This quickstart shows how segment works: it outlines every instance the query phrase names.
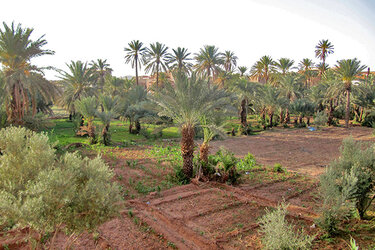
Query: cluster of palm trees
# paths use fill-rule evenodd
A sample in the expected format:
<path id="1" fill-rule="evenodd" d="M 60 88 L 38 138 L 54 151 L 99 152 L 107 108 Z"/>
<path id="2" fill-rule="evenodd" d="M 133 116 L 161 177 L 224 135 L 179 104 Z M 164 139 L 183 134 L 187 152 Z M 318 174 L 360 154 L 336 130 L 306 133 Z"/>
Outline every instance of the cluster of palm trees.
<path id="1" fill-rule="evenodd" d="M 138 134 L 141 130 L 141 121 L 146 117 L 156 119 L 167 116 L 180 126 L 182 135 L 181 148 L 184 160 L 184 173 L 191 178 L 195 127 L 200 126 L 204 131 L 204 142 L 201 146 L 202 161 L 207 159 L 209 141 L 216 133 L 220 133 L 224 118 L 230 114 L 237 108 L 242 129 L 246 133 L 248 129 L 247 117 L 249 112 L 258 114 L 265 127 L 272 127 L 276 121 L 286 124 L 290 123 L 292 113 L 296 122 L 302 123 L 303 118 L 307 116 L 307 124 L 316 111 L 327 111 L 329 124 L 333 124 L 333 118 L 338 111 L 345 110 L 346 127 L 348 127 L 351 113 L 360 122 L 373 113 L 375 96 L 374 78 L 371 74 L 363 75 L 364 65 L 357 59 L 340 60 L 331 68 L 326 63 L 326 57 L 334 52 L 334 46 L 327 40 L 321 40 L 316 47 L 316 57 L 322 61 L 315 65 L 311 59 L 303 58 L 296 67 L 294 60 L 287 58 L 274 59 L 270 56 L 264 56 L 254 63 L 247 75 L 248 68 L 244 66 L 237 67 L 237 56 L 231 51 L 220 52 L 216 46 L 206 45 L 193 55 L 185 48 L 179 47 L 169 52 L 167 46 L 159 42 L 153 43 L 147 48 L 139 41 L 131 41 L 125 49 L 125 61 L 135 68 L 136 77 L 132 79 L 113 77 L 109 63 L 101 58 L 91 62 L 73 61 L 67 64 L 67 70 L 58 70 L 60 80 L 53 82 L 46 80 L 43 75 L 43 69 L 32 64 L 31 60 L 37 56 L 54 55 L 53 51 L 43 48 L 47 43 L 43 36 L 34 41 L 29 38 L 34 29 L 24 28 L 20 25 L 8 25 L 4 23 L 0 33 L 0 62 L 2 66 L 0 73 L 0 106 L 5 112 L 8 124 L 23 125 L 26 116 L 32 117 L 46 105 L 58 104 L 66 108 L 72 116 L 82 119 L 79 133 L 88 135 L 94 144 L 97 140 L 94 123 L 95 118 L 99 119 L 103 124 L 101 134 L 104 144 L 110 144 L 109 130 L 112 119 L 126 119 L 130 121 L 129 132 Z M 155 77 L 155 87 L 148 91 L 139 85 L 138 73 L 142 66 Z M 168 82 L 160 72 L 171 72 L 173 84 L 164 84 L 160 87 L 160 82 Z"/>

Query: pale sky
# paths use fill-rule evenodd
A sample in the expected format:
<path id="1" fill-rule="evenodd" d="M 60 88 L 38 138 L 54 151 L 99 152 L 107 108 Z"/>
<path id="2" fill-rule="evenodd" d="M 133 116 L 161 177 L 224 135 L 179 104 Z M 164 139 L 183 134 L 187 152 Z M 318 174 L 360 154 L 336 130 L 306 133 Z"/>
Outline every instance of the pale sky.
<path id="1" fill-rule="evenodd" d="M 34 39 L 44 34 L 48 44 L 44 47 L 56 51 L 54 56 L 44 56 L 33 61 L 39 66 L 53 66 L 67 71 L 66 63 L 72 60 L 91 61 L 99 58 L 106 59 L 114 70 L 113 74 L 117 76 L 134 75 L 134 71 L 129 64 L 125 64 L 124 49 L 131 40 L 140 40 L 146 45 L 158 41 L 165 44 L 170 48 L 185 47 L 194 55 L 204 45 L 216 45 L 221 51 L 232 50 L 239 58 L 237 65 L 251 67 L 262 55 L 269 55 L 276 59 L 283 57 L 291 58 L 297 62 L 306 57 L 319 61 L 314 58 L 315 45 L 322 39 L 329 39 L 335 47 L 335 53 L 328 56 L 327 62 L 332 66 L 339 59 L 357 58 L 375 71 L 375 0 L 215 0 L 152 0 L 124 1 L 110 0 L 105 1 L 89 0 L 10 0 L 1 2 L 0 21 L 20 23 L 25 27 L 34 27 Z M 56 79 L 57 72 L 48 71 L 46 75 L 48 79 Z"/>

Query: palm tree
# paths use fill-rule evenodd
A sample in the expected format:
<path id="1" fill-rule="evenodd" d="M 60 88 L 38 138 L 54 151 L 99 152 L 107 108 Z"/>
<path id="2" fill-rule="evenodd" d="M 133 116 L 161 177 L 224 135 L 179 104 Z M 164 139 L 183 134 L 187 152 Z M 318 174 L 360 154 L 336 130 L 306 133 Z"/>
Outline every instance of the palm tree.
<path id="1" fill-rule="evenodd" d="M 93 88 L 96 78 L 95 73 L 93 68 L 88 67 L 87 63 L 84 63 L 80 61 L 71 61 L 71 64 L 65 64 L 69 67 L 69 72 L 59 70 L 60 76 L 58 77 L 62 80 L 64 92 L 63 97 L 61 100 L 61 104 L 66 107 L 71 114 L 75 114 L 75 108 L 74 104 L 76 100 L 79 100 L 83 97 L 93 96 L 95 92 Z"/>
<path id="2" fill-rule="evenodd" d="M 245 74 L 248 69 L 246 66 L 239 66 L 238 69 L 240 73 L 241 78 L 244 74 Z"/>
<path id="3" fill-rule="evenodd" d="M 291 70 L 294 63 L 294 60 L 292 60 L 288 58 L 281 58 L 277 61 L 279 62 L 275 62 L 275 65 L 278 70 L 279 70 L 282 75 L 285 75 L 287 73 Z"/>
<path id="4" fill-rule="evenodd" d="M 125 55 L 126 63 L 131 63 L 133 69 L 134 68 L 135 68 L 136 78 L 136 85 L 138 85 L 138 69 L 141 69 L 141 65 L 144 61 L 144 57 L 147 50 L 144 46 L 143 48 L 143 43 L 138 40 L 134 40 L 129 43 L 128 42 L 128 47 L 123 50 L 128 53 Z"/>
<path id="5" fill-rule="evenodd" d="M 111 65 L 107 63 L 107 60 L 97 59 L 97 61 L 91 61 L 90 65 L 93 69 L 95 75 L 96 75 L 99 87 L 100 90 L 103 91 L 104 84 L 105 82 L 105 77 L 112 74 L 110 73 L 113 71 L 109 66 Z"/>
<path id="6" fill-rule="evenodd" d="M 301 60 L 298 66 L 299 66 L 299 71 L 301 72 L 305 79 L 305 86 L 308 87 L 310 81 L 313 74 L 311 73 L 313 72 L 312 69 L 314 66 L 314 64 L 311 59 L 305 58 Z"/>
<path id="7" fill-rule="evenodd" d="M 292 74 L 287 74 L 280 79 L 280 94 L 285 97 L 288 101 L 290 103 L 299 98 L 301 94 L 299 90 L 298 89 L 298 78 L 296 75 Z M 286 108 L 285 118 L 284 121 L 286 124 L 289 123 L 290 119 L 290 115 L 288 105 Z"/>
<path id="8" fill-rule="evenodd" d="M 101 133 L 102 139 L 103 144 L 107 146 L 110 145 L 111 141 L 109 130 L 111 121 L 116 117 L 119 115 L 120 106 L 119 104 L 119 100 L 117 97 L 113 98 L 108 96 L 102 95 L 99 96 L 99 101 L 103 108 L 103 112 L 97 112 L 97 116 L 98 116 L 103 125 L 103 128 Z"/>
<path id="9" fill-rule="evenodd" d="M 260 79 L 262 78 L 265 80 L 265 84 L 267 84 L 269 82 L 270 74 L 271 73 L 275 70 L 275 61 L 269 56 L 263 56 L 260 60 L 255 63 L 251 69 L 251 75 L 253 76 L 257 76 L 259 80 Z"/>
<path id="10" fill-rule="evenodd" d="M 77 111 L 78 112 L 83 116 L 87 123 L 87 127 L 81 127 L 80 135 L 82 135 L 87 134 L 90 138 L 90 144 L 96 143 L 95 125 L 94 127 L 93 122 L 93 121 L 97 113 L 97 108 L 98 106 L 96 97 L 92 96 L 93 97 L 87 97 L 80 100 L 76 100 L 75 103 L 75 107 Z"/>
<path id="11" fill-rule="evenodd" d="M 152 74 L 156 74 L 156 87 L 158 87 L 159 79 L 159 72 L 163 71 L 167 71 L 167 62 L 166 64 L 168 57 L 168 47 L 163 44 L 157 42 L 153 44 L 150 44 L 150 48 L 147 48 L 146 60 L 146 67 L 145 69 L 146 73 L 150 72 L 151 70 Z"/>
<path id="12" fill-rule="evenodd" d="M 324 73 L 325 69 L 325 64 L 326 58 L 329 54 L 333 54 L 334 52 L 334 45 L 329 42 L 328 39 L 324 40 L 324 39 L 319 41 L 318 45 L 316 45 L 315 50 L 315 56 L 321 60 L 322 60 L 322 66 L 323 72 L 321 73 Z"/>
<path id="13" fill-rule="evenodd" d="M 320 78 L 321 77 L 323 77 L 328 70 L 329 69 L 329 65 L 327 64 L 320 63 L 316 65 L 317 70 L 318 70 Z"/>
<path id="14" fill-rule="evenodd" d="M 230 51 L 226 51 L 223 53 L 224 61 L 224 68 L 226 72 L 230 72 L 236 67 L 238 58 L 239 57 L 235 56 L 234 52 Z"/>
<path id="15" fill-rule="evenodd" d="M 210 83 L 211 76 L 213 81 L 220 70 L 220 66 L 223 65 L 224 61 L 223 58 L 222 53 L 218 52 L 218 48 L 212 45 L 205 45 L 204 48 L 201 48 L 198 54 L 195 54 L 195 59 L 197 62 L 196 68 L 199 73 L 208 77 Z"/>
<path id="16" fill-rule="evenodd" d="M 178 70 L 178 71 L 187 73 L 191 71 L 192 65 L 189 61 L 192 59 L 188 57 L 192 54 L 187 52 L 189 51 L 185 48 L 178 47 L 177 49 L 172 49 L 173 53 L 169 55 L 168 56 L 168 64 L 172 64 L 168 67 L 173 70 Z"/>
<path id="17" fill-rule="evenodd" d="M 159 115 L 172 118 L 180 127 L 182 136 L 181 141 L 181 149 L 183 160 L 183 171 L 187 178 L 191 178 L 193 174 L 194 137 L 195 135 L 194 128 L 200 123 L 200 118 L 216 110 L 221 110 L 227 103 L 231 103 L 230 94 L 224 90 L 220 89 L 216 86 L 209 86 L 203 78 L 198 78 L 195 73 L 190 77 L 183 74 L 174 74 L 175 86 L 168 86 L 155 93 L 152 99 L 160 108 Z"/>
<path id="18" fill-rule="evenodd" d="M 280 91 L 272 86 L 267 84 L 266 83 L 263 87 L 262 100 L 261 100 L 269 117 L 269 127 L 271 127 L 272 129 L 273 123 L 273 117 L 278 108 L 283 107 L 286 105 L 286 99 L 280 95 Z"/>
<path id="19" fill-rule="evenodd" d="M 31 102 L 33 109 L 33 117 L 36 112 L 36 96 L 39 92 L 44 99 L 50 98 L 57 89 L 41 76 L 42 69 L 31 64 L 31 59 L 45 55 L 53 55 L 54 51 L 41 48 L 48 43 L 43 36 L 34 41 L 30 38 L 33 31 L 32 28 L 23 29 L 19 23 L 16 27 L 13 22 L 10 27 L 3 21 L 4 28 L 0 30 L 0 63 L 2 64 L 4 75 L 4 90 L 6 94 L 5 102 L 8 122 L 19 125 L 23 123 L 23 119 L 29 108 Z"/>
<path id="20" fill-rule="evenodd" d="M 345 125 L 347 129 L 349 126 L 350 100 L 350 97 L 352 82 L 354 80 L 358 77 L 358 74 L 362 72 L 366 67 L 365 65 L 361 65 L 361 62 L 356 58 L 352 59 L 349 59 L 337 61 L 336 69 L 335 70 L 340 79 L 344 84 L 346 91 L 347 101 L 346 99 L 346 104 Z"/>

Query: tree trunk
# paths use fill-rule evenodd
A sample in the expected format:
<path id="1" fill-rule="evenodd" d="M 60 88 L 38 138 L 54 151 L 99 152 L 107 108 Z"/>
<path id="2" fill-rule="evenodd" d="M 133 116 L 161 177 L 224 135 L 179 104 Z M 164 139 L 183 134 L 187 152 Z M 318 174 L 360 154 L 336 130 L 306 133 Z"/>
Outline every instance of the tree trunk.
<path id="1" fill-rule="evenodd" d="M 138 58 L 135 58 L 135 64 L 136 78 L 136 85 L 138 86 L 139 85 L 138 78 Z"/>
<path id="2" fill-rule="evenodd" d="M 307 126 L 310 126 L 310 117 L 308 115 L 307 120 Z"/>
<path id="3" fill-rule="evenodd" d="M 269 127 L 272 128 L 273 126 L 273 113 L 269 114 L 269 124 L 270 122 Z"/>
<path id="4" fill-rule="evenodd" d="M 131 120 L 129 124 L 129 134 L 132 134 L 132 129 L 133 125 Z"/>
<path id="5" fill-rule="evenodd" d="M 303 116 L 301 114 L 299 117 L 299 124 L 302 124 L 303 122 Z"/>
<path id="6" fill-rule="evenodd" d="M 208 163 L 208 158 L 209 148 L 209 144 L 204 142 L 200 145 L 200 160 L 205 163 Z"/>
<path id="7" fill-rule="evenodd" d="M 186 176 L 186 177 L 190 178 L 193 176 L 193 172 L 194 142 L 194 137 L 195 133 L 194 131 L 194 127 L 188 124 L 189 125 L 183 125 L 181 131 L 182 136 L 181 141 L 181 149 L 183 160 L 183 172 Z"/>
<path id="8" fill-rule="evenodd" d="M 361 107 L 360 112 L 360 119 L 359 117 L 360 121 L 361 123 L 363 119 L 364 108 L 362 107 Z"/>
<path id="9" fill-rule="evenodd" d="M 160 65 L 157 64 L 156 78 L 156 87 L 158 88 L 159 74 L 159 70 L 158 66 Z"/>
<path id="10" fill-rule="evenodd" d="M 136 130 L 136 134 L 140 134 L 139 133 L 141 129 L 141 125 L 139 120 L 136 120 L 135 122 Z"/>
<path id="11" fill-rule="evenodd" d="M 333 123 L 333 114 L 334 110 L 333 105 L 333 101 L 331 98 L 330 102 L 329 115 L 328 120 L 327 122 L 330 127 Z"/>
<path id="12" fill-rule="evenodd" d="M 240 115 L 241 125 L 245 128 L 247 127 L 247 123 L 246 110 L 246 99 L 244 98 L 241 102 L 241 110 Z"/>
<path id="13" fill-rule="evenodd" d="M 346 107 L 345 122 L 345 127 L 347 128 L 349 127 L 349 123 L 350 107 L 350 89 L 348 89 L 346 90 L 347 94 L 347 100 Z"/>
<path id="14" fill-rule="evenodd" d="M 87 126 L 88 130 L 87 133 L 88 131 L 88 135 L 90 138 L 90 144 L 92 144 L 96 143 L 95 127 L 96 126 L 94 126 L 92 121 L 88 121 L 88 125 Z"/>
<path id="15" fill-rule="evenodd" d="M 280 117 L 279 115 L 280 119 L 280 124 L 284 123 L 284 114 L 282 109 L 280 109 Z"/>
<path id="16" fill-rule="evenodd" d="M 287 125 L 290 121 L 290 115 L 289 110 L 290 109 L 286 108 L 285 122 Z"/>
<path id="17" fill-rule="evenodd" d="M 105 146 L 109 146 L 110 144 L 109 131 L 109 124 L 108 124 L 106 125 L 105 125 L 102 131 L 103 142 Z"/>

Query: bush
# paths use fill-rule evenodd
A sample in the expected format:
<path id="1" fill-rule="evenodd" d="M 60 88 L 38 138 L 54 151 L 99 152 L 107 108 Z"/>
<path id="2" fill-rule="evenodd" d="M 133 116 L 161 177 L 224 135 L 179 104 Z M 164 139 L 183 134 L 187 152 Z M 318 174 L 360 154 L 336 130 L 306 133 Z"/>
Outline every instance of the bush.
<path id="1" fill-rule="evenodd" d="M 344 140 L 340 149 L 341 153 L 340 158 L 332 162 L 324 174 L 320 177 L 321 189 L 321 193 L 324 200 L 322 216 L 319 220 L 321 226 L 330 233 L 334 233 L 337 229 L 337 224 L 352 213 L 355 207 L 361 219 L 363 219 L 367 210 L 374 199 L 370 194 L 374 192 L 375 169 L 375 159 L 374 148 L 367 144 L 355 141 L 350 137 Z"/>
<path id="2" fill-rule="evenodd" d="M 208 163 L 214 166 L 215 166 L 216 173 L 215 174 L 216 178 L 213 178 L 218 181 L 225 182 L 232 184 L 236 183 L 240 175 L 237 171 L 236 166 L 238 162 L 238 160 L 234 155 L 233 153 L 228 151 L 223 148 L 220 149 L 220 150 L 215 153 L 217 154 L 211 155 L 208 158 Z"/>
<path id="3" fill-rule="evenodd" d="M 273 167 L 273 171 L 276 172 L 281 173 L 285 173 L 286 171 L 286 169 L 279 163 L 275 163 Z"/>
<path id="4" fill-rule="evenodd" d="M 120 199 L 117 186 L 110 181 L 113 175 L 100 157 L 93 160 L 82 158 L 76 154 L 67 153 L 61 159 L 57 159 L 53 148 L 48 142 L 47 134 L 38 134 L 24 128 L 8 127 L 10 128 L 0 130 L 0 183 L 0 214 L 1 212 L 0 225 L 12 221 L 19 227 L 28 226 L 41 232 L 52 231 L 62 224 L 67 231 L 79 231 L 92 228 L 116 213 L 118 208 L 116 204 Z"/>
<path id="5" fill-rule="evenodd" d="M 244 158 L 238 161 L 237 166 L 237 170 L 242 171 L 246 171 L 250 170 L 256 166 L 256 160 L 254 156 L 250 153 L 248 153 Z"/>
<path id="6" fill-rule="evenodd" d="M 303 230 L 296 230 L 293 225 L 289 224 L 286 219 L 287 211 L 287 206 L 284 204 L 282 204 L 273 211 L 266 210 L 266 214 L 259 220 L 260 228 L 260 232 L 263 233 L 262 242 L 263 246 L 267 249 L 311 249 L 312 241 L 314 240 L 314 236 L 305 235 Z"/>
<path id="7" fill-rule="evenodd" d="M 314 117 L 314 124 L 318 126 L 323 126 L 327 124 L 328 120 L 328 115 L 323 111 L 317 111 L 317 112 Z"/>

